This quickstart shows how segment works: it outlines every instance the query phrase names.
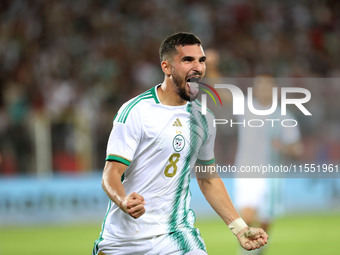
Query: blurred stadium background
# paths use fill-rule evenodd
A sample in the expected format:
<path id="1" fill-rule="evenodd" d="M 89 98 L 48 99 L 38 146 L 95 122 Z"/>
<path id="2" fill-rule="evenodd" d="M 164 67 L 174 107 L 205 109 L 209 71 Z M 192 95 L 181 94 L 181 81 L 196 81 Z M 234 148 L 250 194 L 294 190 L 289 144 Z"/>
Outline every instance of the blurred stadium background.
<path id="1" fill-rule="evenodd" d="M 209 1 L 179 0 L 121 1 L 87 0 L 77 1 L 55 0 L 0 0 L 0 251 L 0 255 L 31 254 L 89 254 L 94 240 L 98 237 L 107 202 L 106 194 L 101 190 L 100 179 L 105 157 L 106 144 L 114 115 L 123 102 L 161 81 L 163 77 L 159 65 L 158 50 L 161 40 L 170 34 L 180 31 L 192 31 L 200 37 L 205 48 L 212 48 L 218 51 L 220 60 L 218 68 L 221 75 L 227 77 L 251 77 L 262 72 L 268 72 L 278 77 L 312 77 L 331 78 L 340 77 L 340 2 L 335 0 L 297 0 L 293 1 L 237 0 L 215 0 Z M 339 254 L 335 247 L 330 247 L 337 234 L 334 230 L 340 225 L 340 179 L 311 179 L 290 179 L 285 182 L 285 213 L 274 227 L 273 240 L 267 254 L 300 254 L 323 234 L 327 236 L 316 244 L 322 249 L 310 248 L 308 254 Z M 322 84 L 312 95 L 315 118 L 301 129 L 306 151 L 303 159 L 315 163 L 340 163 L 340 84 Z M 231 236 L 206 203 L 193 180 L 193 202 L 210 254 L 224 254 L 226 245 L 224 240 L 230 240 L 230 248 L 236 245 Z M 233 179 L 225 179 L 225 182 L 233 198 Z M 232 146 L 228 159 L 231 164 L 234 156 Z M 286 244 L 295 250 L 287 250 Z"/>

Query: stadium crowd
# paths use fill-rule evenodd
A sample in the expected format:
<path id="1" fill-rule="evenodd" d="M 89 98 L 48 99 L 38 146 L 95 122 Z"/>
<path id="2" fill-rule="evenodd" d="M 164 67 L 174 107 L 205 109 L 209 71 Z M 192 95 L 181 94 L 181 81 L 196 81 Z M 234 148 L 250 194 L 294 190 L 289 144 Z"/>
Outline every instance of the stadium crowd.
<path id="1" fill-rule="evenodd" d="M 135 0 L 123 1 L 86 0 L 78 1 L 56 0 L 1 0 L 0 7 L 0 175 L 36 174 L 39 162 L 47 161 L 40 168 L 49 167 L 55 172 L 102 169 L 104 163 L 106 144 L 113 117 L 118 108 L 124 101 L 163 80 L 157 52 L 162 38 L 177 31 L 190 31 L 198 35 L 206 48 L 215 48 L 220 54 L 220 71 L 224 76 L 237 77 L 252 77 L 258 73 L 269 72 L 278 77 L 340 77 L 340 2 L 335 0 L 321 1 L 311 0 L 280 1 L 250 0 L 215 0 L 211 1 L 179 0 L 171 1 L 159 0 L 141 1 Z M 327 97 L 327 102 L 320 102 L 326 109 L 328 118 L 339 125 L 339 114 L 333 106 L 339 101 L 335 96 L 340 87 L 332 86 L 321 99 Z"/>

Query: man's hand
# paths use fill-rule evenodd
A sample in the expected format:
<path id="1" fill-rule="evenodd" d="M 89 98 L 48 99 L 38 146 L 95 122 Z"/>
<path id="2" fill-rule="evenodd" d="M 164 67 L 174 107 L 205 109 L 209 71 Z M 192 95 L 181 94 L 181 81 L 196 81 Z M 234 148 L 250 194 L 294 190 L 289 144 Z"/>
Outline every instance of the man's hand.
<path id="1" fill-rule="evenodd" d="M 239 242 L 242 247 L 247 250 L 252 250 L 257 249 L 266 244 L 267 244 L 268 236 L 265 231 L 260 228 L 250 228 L 248 227 L 238 233 L 237 236 Z"/>
<path id="2" fill-rule="evenodd" d="M 143 197 L 137 193 L 135 192 L 134 192 L 129 195 L 121 202 L 119 206 L 123 211 L 127 213 L 132 217 L 136 219 L 143 215 L 145 213 L 145 209 L 144 206 L 146 202 L 145 202 Z"/>

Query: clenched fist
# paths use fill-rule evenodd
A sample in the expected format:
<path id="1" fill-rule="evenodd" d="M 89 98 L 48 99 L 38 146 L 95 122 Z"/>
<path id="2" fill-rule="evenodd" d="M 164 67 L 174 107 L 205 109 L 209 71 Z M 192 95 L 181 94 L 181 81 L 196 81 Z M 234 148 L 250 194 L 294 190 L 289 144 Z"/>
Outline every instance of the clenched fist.
<path id="1" fill-rule="evenodd" d="M 136 219 L 143 215 L 145 213 L 145 209 L 144 206 L 146 202 L 145 202 L 143 197 L 137 193 L 135 192 L 134 192 L 129 195 L 121 202 L 119 206 L 123 211 L 127 213 L 132 217 Z"/>
<path id="2" fill-rule="evenodd" d="M 266 232 L 263 229 L 259 228 L 250 228 L 248 227 L 238 233 L 237 236 L 238 239 L 240 244 L 244 249 L 248 250 L 252 250 L 257 249 L 266 244 L 267 244 L 268 236 Z"/>

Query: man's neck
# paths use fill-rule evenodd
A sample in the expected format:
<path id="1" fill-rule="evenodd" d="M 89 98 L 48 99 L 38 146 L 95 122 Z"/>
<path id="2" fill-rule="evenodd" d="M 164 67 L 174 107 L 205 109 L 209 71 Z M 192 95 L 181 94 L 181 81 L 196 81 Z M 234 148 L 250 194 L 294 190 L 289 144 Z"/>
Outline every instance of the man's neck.
<path id="1" fill-rule="evenodd" d="M 161 85 L 157 89 L 158 96 L 160 101 L 163 105 L 176 106 L 186 105 L 187 101 L 181 98 L 178 94 L 176 87 L 176 85 L 172 83 L 169 79 L 165 79 Z"/>

